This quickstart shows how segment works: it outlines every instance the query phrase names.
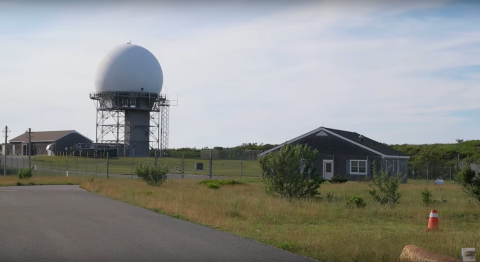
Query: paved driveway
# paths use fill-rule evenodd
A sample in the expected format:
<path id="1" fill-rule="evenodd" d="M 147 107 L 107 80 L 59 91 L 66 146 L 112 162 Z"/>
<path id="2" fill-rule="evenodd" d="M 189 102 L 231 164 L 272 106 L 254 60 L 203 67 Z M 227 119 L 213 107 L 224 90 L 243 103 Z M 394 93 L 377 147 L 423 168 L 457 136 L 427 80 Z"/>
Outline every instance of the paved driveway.
<path id="1" fill-rule="evenodd" d="M 0 261 L 223 261 L 315 261 L 310 259 L 279 249 L 203 226 L 170 217 L 91 193 L 74 186 L 38 186 L 0 187 Z"/>

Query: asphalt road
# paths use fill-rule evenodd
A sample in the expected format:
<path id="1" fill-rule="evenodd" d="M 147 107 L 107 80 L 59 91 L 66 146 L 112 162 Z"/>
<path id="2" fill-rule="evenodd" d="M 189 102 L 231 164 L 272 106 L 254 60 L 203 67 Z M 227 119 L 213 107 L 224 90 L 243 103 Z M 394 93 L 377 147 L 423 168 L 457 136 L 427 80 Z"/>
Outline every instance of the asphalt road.
<path id="1" fill-rule="evenodd" d="M 247 239 L 242 238 L 210 228 L 170 217 L 91 193 L 73 186 L 36 186 L 0 187 L 0 261 L 204 261 L 243 261 L 286 261 L 293 262 L 314 260 Z"/>

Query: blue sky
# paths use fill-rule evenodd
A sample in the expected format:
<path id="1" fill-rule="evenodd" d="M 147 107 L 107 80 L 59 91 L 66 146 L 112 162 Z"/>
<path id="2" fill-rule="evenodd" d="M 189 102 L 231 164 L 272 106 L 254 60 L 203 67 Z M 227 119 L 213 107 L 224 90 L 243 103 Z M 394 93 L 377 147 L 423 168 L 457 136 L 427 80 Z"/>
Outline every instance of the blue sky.
<path id="1" fill-rule="evenodd" d="M 68 5 L 57 2 L 43 2 L 35 5 L 28 1 L 18 2 L 0 0 L 0 81 L 1 95 L 0 126 L 9 125 L 14 137 L 30 127 L 35 131 L 74 129 L 95 139 L 95 107 L 87 95 L 93 91 L 96 66 L 104 54 L 118 45 L 131 41 L 150 50 L 162 65 L 164 76 L 163 92 L 179 99 L 179 106 L 170 109 L 170 147 L 234 146 L 243 143 L 280 143 L 322 126 L 353 131 L 381 142 L 392 144 L 454 143 L 456 138 L 479 139 L 480 123 L 478 117 L 480 110 L 480 1 L 294 1 L 263 1 L 231 1 L 221 4 L 214 2 L 117 2 L 72 2 Z"/>

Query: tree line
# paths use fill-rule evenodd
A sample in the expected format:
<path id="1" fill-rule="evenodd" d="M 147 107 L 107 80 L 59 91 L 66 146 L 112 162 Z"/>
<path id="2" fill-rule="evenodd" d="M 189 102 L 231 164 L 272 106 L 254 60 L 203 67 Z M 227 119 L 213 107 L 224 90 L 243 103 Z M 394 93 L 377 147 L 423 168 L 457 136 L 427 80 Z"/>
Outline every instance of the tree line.
<path id="1" fill-rule="evenodd" d="M 413 145 L 404 144 L 402 145 L 389 145 L 393 148 L 410 156 L 410 159 L 408 164 L 409 174 L 410 178 L 414 169 L 416 177 L 426 177 L 428 169 L 430 175 L 444 176 L 450 173 L 450 167 L 453 174 L 454 173 L 459 171 L 459 163 L 480 163 L 480 140 L 474 140 L 466 141 L 458 140 L 456 144 L 435 144 Z"/>
<path id="2" fill-rule="evenodd" d="M 166 149 L 162 154 L 163 156 L 170 157 L 182 157 L 183 154 L 187 158 L 201 158 L 201 150 L 207 150 L 212 149 L 218 151 L 218 158 L 229 159 L 239 159 L 242 154 L 247 150 L 257 150 L 262 152 L 270 149 L 278 145 L 271 144 L 243 143 L 241 145 L 233 147 L 221 147 L 217 146 L 212 148 L 205 147 L 203 148 L 195 148 L 197 147 L 190 148 L 188 147 L 172 149 Z M 155 150 L 150 150 L 150 156 L 155 156 Z"/>

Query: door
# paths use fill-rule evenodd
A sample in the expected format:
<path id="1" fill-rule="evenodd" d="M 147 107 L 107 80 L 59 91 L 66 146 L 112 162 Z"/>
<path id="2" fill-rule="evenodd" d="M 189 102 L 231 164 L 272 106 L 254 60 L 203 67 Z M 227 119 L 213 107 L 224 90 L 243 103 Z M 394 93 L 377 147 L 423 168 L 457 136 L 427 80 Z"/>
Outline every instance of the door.
<path id="1" fill-rule="evenodd" d="M 323 160 L 323 175 L 324 179 L 330 180 L 334 175 L 334 161 L 332 160 Z"/>

